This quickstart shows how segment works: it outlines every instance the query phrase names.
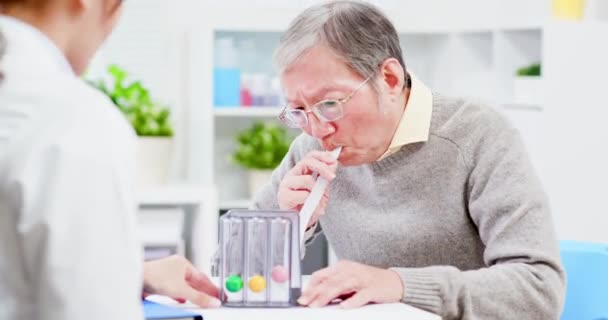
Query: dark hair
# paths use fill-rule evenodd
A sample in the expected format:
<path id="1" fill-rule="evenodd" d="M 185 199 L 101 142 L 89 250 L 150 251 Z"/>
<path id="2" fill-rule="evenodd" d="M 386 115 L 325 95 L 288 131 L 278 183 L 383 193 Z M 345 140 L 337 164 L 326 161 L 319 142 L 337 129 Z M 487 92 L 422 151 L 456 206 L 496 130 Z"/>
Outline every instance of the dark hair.
<path id="1" fill-rule="evenodd" d="M 0 6 L 21 5 L 42 5 L 47 3 L 47 1 L 45 0 L 0 0 Z"/>

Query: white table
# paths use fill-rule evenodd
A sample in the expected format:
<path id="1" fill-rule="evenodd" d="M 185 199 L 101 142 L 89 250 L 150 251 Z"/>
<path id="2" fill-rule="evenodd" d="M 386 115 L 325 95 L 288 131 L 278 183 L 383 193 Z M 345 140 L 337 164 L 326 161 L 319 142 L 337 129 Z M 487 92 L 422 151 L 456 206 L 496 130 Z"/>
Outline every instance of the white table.
<path id="1" fill-rule="evenodd" d="M 191 303 L 179 304 L 170 298 L 159 296 L 149 296 L 149 300 L 185 309 L 194 313 L 201 314 L 205 320 L 234 320 L 238 319 L 259 320 L 279 319 L 284 320 L 359 320 L 442 320 L 438 315 L 401 303 L 381 304 L 371 304 L 360 308 L 352 309 L 342 309 L 337 305 L 332 305 L 320 308 L 299 307 L 287 308 L 243 308 L 223 307 L 216 309 L 201 309 Z M 309 276 L 303 276 L 302 280 L 304 285 L 308 282 Z M 213 277 L 212 281 L 217 284 L 218 279 Z"/>
<path id="2" fill-rule="evenodd" d="M 279 319 L 284 320 L 338 320 L 342 319 L 355 320 L 426 320 L 442 320 L 439 316 L 411 306 L 402 303 L 382 304 L 373 304 L 364 306 L 360 308 L 345 310 L 336 305 L 332 305 L 320 308 L 297 307 L 289 308 L 237 308 L 223 307 L 216 309 L 201 309 L 189 303 L 184 304 L 180 304 L 168 298 L 159 296 L 149 296 L 148 300 L 184 309 L 197 314 L 201 314 L 205 320 L 234 320 L 238 319 L 259 320 Z"/>
<path id="3" fill-rule="evenodd" d="M 179 208 L 183 209 L 185 214 L 184 227 L 184 232 L 187 244 L 186 249 L 186 255 L 198 269 L 208 274 L 211 272 L 211 259 L 216 249 L 218 240 L 218 232 L 219 214 L 217 193 L 215 188 L 198 186 L 172 186 L 140 191 L 138 194 L 138 199 L 139 207 L 144 209 L 173 208 Z"/>
<path id="4" fill-rule="evenodd" d="M 184 304 L 180 304 L 166 297 L 152 296 L 147 299 L 160 303 L 184 309 L 197 314 L 201 314 L 205 320 L 234 320 L 238 319 L 259 320 L 279 319 L 284 320 L 337 320 L 342 319 L 355 320 L 359 319 L 366 320 L 442 320 L 439 316 L 405 304 L 400 303 L 367 305 L 360 308 L 345 310 L 336 305 L 332 305 L 320 308 L 297 307 L 289 308 L 237 308 L 223 307 L 216 309 L 201 309 L 189 303 Z"/>
<path id="5" fill-rule="evenodd" d="M 336 320 L 340 319 L 357 320 L 357 319 L 366 320 L 440 320 L 440 316 L 400 303 L 382 304 L 369 305 L 355 309 L 346 310 L 334 305 L 321 308 L 310 308 L 300 307 L 279 309 L 261 308 L 257 309 L 251 308 L 242 309 L 236 308 L 225 308 L 202 310 L 204 309 L 189 309 L 192 311 L 203 315 L 204 320 L 229 320 L 236 319 L 259 320 L 277 319 L 292 320 Z"/>

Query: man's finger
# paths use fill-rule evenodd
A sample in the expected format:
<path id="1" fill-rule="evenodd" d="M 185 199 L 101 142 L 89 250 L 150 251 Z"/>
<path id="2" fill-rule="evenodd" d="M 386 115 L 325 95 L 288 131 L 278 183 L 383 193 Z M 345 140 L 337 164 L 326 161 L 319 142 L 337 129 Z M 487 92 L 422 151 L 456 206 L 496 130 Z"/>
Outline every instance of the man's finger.
<path id="1" fill-rule="evenodd" d="M 331 166 L 317 159 L 311 158 L 306 158 L 297 163 L 293 170 L 294 170 L 301 175 L 310 174 L 316 172 L 321 176 L 330 181 L 335 177 L 335 167 L 331 167 Z"/>
<path id="2" fill-rule="evenodd" d="M 320 270 L 313 273 L 310 280 L 298 301 L 301 305 L 307 305 L 314 300 L 323 288 L 323 282 L 328 278 L 336 273 L 336 266 L 332 266 Z"/>
<path id="3" fill-rule="evenodd" d="M 294 176 L 287 177 L 284 184 L 284 186 L 292 190 L 306 190 L 310 191 L 314 185 L 316 180 L 310 175 L 296 175 Z"/>
<path id="4" fill-rule="evenodd" d="M 347 309 L 357 308 L 365 305 L 369 303 L 371 301 L 368 297 L 368 295 L 365 290 L 361 290 L 363 291 L 358 292 L 355 294 L 350 298 L 340 303 L 340 307 Z"/>
<path id="5" fill-rule="evenodd" d="M 288 199 L 286 201 L 282 200 L 287 203 L 285 204 L 288 208 L 295 208 L 298 206 L 303 204 L 308 197 L 310 193 L 309 191 L 300 191 L 288 190 L 289 194 L 284 194 L 283 197 Z"/>
<path id="6" fill-rule="evenodd" d="M 312 274 L 305 290 L 304 289 L 305 293 L 309 288 L 312 288 L 318 285 L 329 277 L 337 272 L 336 267 L 337 266 L 331 266 L 317 271 Z"/>
<path id="7" fill-rule="evenodd" d="M 338 276 L 332 278 L 325 281 L 319 289 L 319 294 L 309 303 L 311 307 L 319 307 L 324 306 L 328 304 L 335 299 L 342 295 L 350 293 L 355 292 L 358 285 L 358 280 L 353 277 L 346 277 Z"/>

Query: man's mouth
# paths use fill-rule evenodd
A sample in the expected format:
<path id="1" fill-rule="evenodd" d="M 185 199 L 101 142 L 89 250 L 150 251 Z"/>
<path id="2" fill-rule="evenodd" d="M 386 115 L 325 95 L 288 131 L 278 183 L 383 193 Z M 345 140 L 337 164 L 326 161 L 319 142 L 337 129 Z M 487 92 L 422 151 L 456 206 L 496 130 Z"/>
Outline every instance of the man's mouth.
<path id="1" fill-rule="evenodd" d="M 338 146 L 333 144 L 322 143 L 322 145 L 324 149 L 324 150 L 329 151 L 335 150 L 334 149 Z"/>

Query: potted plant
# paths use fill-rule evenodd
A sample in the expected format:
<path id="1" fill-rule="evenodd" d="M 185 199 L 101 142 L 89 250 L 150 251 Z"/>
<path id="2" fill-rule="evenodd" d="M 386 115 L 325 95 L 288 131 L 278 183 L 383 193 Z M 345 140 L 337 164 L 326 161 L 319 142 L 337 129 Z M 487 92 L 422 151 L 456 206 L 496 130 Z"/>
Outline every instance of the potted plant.
<path id="1" fill-rule="evenodd" d="M 263 185 L 269 181 L 272 172 L 280 163 L 288 151 L 293 138 L 288 134 L 287 130 L 283 127 L 270 122 L 265 123 L 261 122 L 256 122 L 250 127 L 238 133 L 236 137 L 237 147 L 233 154 L 233 162 L 249 170 L 249 190 L 251 195 L 255 194 Z"/>
<path id="2" fill-rule="evenodd" d="M 173 130 L 170 120 L 170 111 L 168 107 L 158 104 L 151 99 L 149 90 L 142 85 L 140 81 L 127 81 L 128 75 L 126 71 L 115 65 L 108 66 L 108 72 L 111 82 L 107 84 L 104 80 L 90 81 L 93 85 L 107 95 L 125 116 L 131 124 L 138 136 L 137 155 L 137 184 L 139 188 L 145 188 L 154 187 L 166 184 L 168 179 L 169 164 L 172 157 L 173 143 Z"/>
<path id="3" fill-rule="evenodd" d="M 542 106 L 542 98 L 543 92 L 542 87 L 541 66 L 538 62 L 518 69 L 514 82 L 514 103 L 520 104 Z"/>

